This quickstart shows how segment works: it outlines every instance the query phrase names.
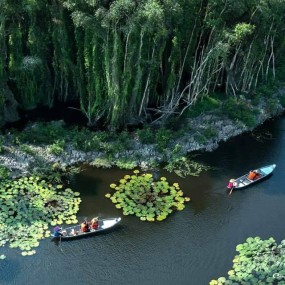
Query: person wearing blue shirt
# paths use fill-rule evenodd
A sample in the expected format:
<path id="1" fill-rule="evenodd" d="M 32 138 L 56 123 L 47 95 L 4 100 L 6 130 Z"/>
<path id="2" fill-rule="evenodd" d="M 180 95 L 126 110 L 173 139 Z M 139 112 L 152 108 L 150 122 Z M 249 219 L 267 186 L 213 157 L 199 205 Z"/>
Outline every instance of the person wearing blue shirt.
<path id="1" fill-rule="evenodd" d="M 57 226 L 54 228 L 54 237 L 59 237 L 64 235 L 61 233 L 61 228 Z"/>

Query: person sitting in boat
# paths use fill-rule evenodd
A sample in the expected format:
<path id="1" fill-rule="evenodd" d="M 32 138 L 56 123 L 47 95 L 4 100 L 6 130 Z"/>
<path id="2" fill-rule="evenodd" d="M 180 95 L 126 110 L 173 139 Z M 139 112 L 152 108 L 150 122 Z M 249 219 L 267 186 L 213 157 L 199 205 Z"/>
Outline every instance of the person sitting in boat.
<path id="1" fill-rule="evenodd" d="M 94 230 L 98 229 L 99 225 L 98 217 L 94 217 L 91 221 L 91 229 L 95 229 Z"/>
<path id="2" fill-rule="evenodd" d="M 249 172 L 248 179 L 251 180 L 256 180 L 259 176 L 259 172 L 258 174 L 257 170 L 252 170 Z"/>
<path id="3" fill-rule="evenodd" d="M 230 189 L 234 188 L 237 184 L 235 180 L 236 179 L 230 179 L 229 184 L 228 182 L 227 188 Z"/>
<path id="4" fill-rule="evenodd" d="M 83 223 L 81 225 L 81 231 L 84 232 L 89 232 L 90 231 L 88 223 L 86 219 L 85 219 Z"/>
<path id="5" fill-rule="evenodd" d="M 59 237 L 63 236 L 62 232 L 61 231 L 62 229 L 58 226 L 57 225 L 54 229 L 54 235 L 55 237 Z"/>

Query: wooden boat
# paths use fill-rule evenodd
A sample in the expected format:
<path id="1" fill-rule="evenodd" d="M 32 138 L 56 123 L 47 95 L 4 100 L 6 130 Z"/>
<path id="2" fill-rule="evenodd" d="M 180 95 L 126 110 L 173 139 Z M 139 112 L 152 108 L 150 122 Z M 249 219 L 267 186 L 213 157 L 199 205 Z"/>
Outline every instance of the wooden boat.
<path id="1" fill-rule="evenodd" d="M 105 231 L 113 227 L 118 224 L 121 220 L 121 219 L 122 218 L 118 217 L 117 218 L 113 218 L 101 219 L 98 220 L 98 228 L 96 229 L 92 229 L 91 228 L 89 232 L 82 232 L 81 229 L 80 224 L 66 228 L 65 228 L 61 230 L 62 236 L 60 237 L 55 237 L 54 234 L 51 234 L 51 238 L 64 240 L 73 239 L 81 237 L 85 237 L 91 235 L 104 231 Z"/>
<path id="2" fill-rule="evenodd" d="M 253 180 L 252 180 L 248 178 L 249 172 L 246 174 L 236 179 L 233 180 L 236 181 L 232 184 L 234 184 L 233 189 L 238 189 L 246 187 L 259 181 L 270 175 L 274 170 L 276 166 L 276 164 L 271 164 L 273 165 L 269 165 L 261 167 L 255 170 L 258 174 L 257 178 L 256 178 Z"/>

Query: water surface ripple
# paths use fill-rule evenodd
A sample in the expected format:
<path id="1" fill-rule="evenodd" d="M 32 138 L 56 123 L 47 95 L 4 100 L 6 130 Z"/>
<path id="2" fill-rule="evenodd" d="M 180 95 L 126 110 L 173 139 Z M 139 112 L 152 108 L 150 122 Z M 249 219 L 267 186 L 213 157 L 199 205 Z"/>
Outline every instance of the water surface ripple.
<path id="1" fill-rule="evenodd" d="M 215 168 L 199 177 L 182 179 L 162 171 L 158 174 L 166 176 L 172 182 L 178 182 L 185 193 L 193 199 L 187 204 L 185 210 L 172 214 L 165 222 L 153 223 L 142 222 L 131 216 L 123 217 L 121 224 L 113 231 L 93 237 L 59 243 L 43 240 L 34 257 L 21 257 L 17 251 L 8 249 L 8 258 L 0 264 L 0 284 L 31 285 L 59 284 L 63 285 L 86 284 L 127 284 L 150 285 L 154 284 L 177 285 L 207 285 L 211 279 L 226 275 L 231 268 L 236 246 L 250 236 L 259 236 L 265 239 L 272 236 L 279 242 L 284 239 L 285 195 L 284 185 L 285 157 L 285 119 L 282 117 L 263 126 L 259 131 L 272 133 L 272 139 L 260 141 L 248 134 L 221 145 L 219 149 L 212 153 L 204 153 L 197 158 Z M 125 174 L 130 172 L 116 169 L 106 170 L 89 168 L 74 178 L 71 185 L 74 190 L 82 192 L 82 201 L 79 218 L 90 217 L 98 214 L 105 217 L 120 216 L 121 212 L 103 195 L 109 191 L 109 184 L 119 179 Z M 229 178 L 241 176 L 247 170 L 276 162 L 277 167 L 272 177 L 243 191 L 235 192 L 229 197 L 225 194 L 225 185 Z"/>

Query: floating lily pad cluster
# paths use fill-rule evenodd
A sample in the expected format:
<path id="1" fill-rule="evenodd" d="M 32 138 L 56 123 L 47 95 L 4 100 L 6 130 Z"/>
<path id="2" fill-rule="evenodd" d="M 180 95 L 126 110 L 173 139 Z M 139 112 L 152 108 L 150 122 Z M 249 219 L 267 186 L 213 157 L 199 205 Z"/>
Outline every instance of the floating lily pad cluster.
<path id="1" fill-rule="evenodd" d="M 285 284 L 285 239 L 278 245 L 272 237 L 267 240 L 263 240 L 259 237 L 254 237 L 256 238 L 248 237 L 245 243 L 237 245 L 236 250 L 240 253 L 233 260 L 233 268 L 228 273 L 228 278 L 222 277 L 211 281 L 209 285 L 216 285 L 231 284 L 235 285 L 244 284 Z"/>
<path id="2" fill-rule="evenodd" d="M 205 171 L 210 169 L 210 167 L 197 162 L 187 157 L 182 156 L 169 161 L 167 165 L 164 167 L 167 171 L 171 172 L 175 172 L 175 174 L 183 178 L 187 176 L 199 176 L 202 171 Z"/>
<path id="3" fill-rule="evenodd" d="M 178 182 L 171 185 L 167 182 L 165 177 L 161 177 L 159 181 L 154 181 L 152 174 L 139 174 L 139 170 L 135 170 L 133 175 L 127 175 L 122 179 L 118 185 L 111 183 L 110 187 L 115 190 L 114 194 L 106 194 L 106 197 L 111 199 L 118 209 L 122 208 L 124 215 L 135 215 L 143 221 L 162 221 L 174 210 L 183 210 L 185 207 L 184 203 L 191 200 L 189 198 L 184 196 L 183 192 L 179 187 Z"/>
<path id="4" fill-rule="evenodd" d="M 35 249 L 39 244 L 39 240 L 50 236 L 49 225 L 61 224 L 64 222 L 67 224 L 78 223 L 75 215 L 78 211 L 81 200 L 78 192 L 74 192 L 68 188 L 64 190 L 61 184 L 55 185 L 37 177 L 26 177 L 15 180 L 5 180 L 0 182 L 0 246 L 4 246 L 7 242 L 11 248 L 19 248 L 23 256 L 27 255 L 31 255 L 35 253 Z M 0 259 L 4 259 L 5 255 L 0 255 Z"/>

